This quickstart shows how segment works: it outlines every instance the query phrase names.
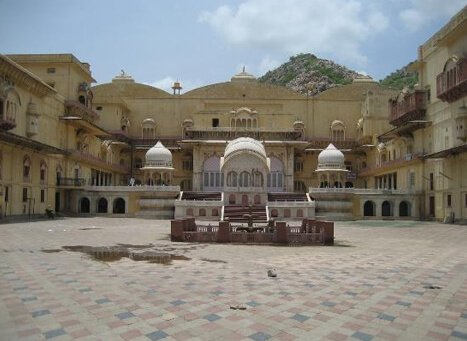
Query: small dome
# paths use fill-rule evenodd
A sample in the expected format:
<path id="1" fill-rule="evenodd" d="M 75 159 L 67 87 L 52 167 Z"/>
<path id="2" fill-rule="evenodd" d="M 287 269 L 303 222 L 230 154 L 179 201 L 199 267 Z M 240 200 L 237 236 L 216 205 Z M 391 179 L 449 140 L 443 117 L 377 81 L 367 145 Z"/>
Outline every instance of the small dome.
<path id="1" fill-rule="evenodd" d="M 344 158 L 344 154 L 339 150 L 331 143 L 327 148 L 320 152 L 318 156 L 318 170 L 345 170 Z"/>
<path id="2" fill-rule="evenodd" d="M 251 74 L 245 71 L 245 67 L 244 66 L 242 72 L 239 73 L 235 75 L 231 78 L 231 81 L 253 81 L 257 79 Z"/>
<path id="3" fill-rule="evenodd" d="M 241 137 L 236 139 L 229 142 L 226 147 L 224 154 L 224 159 L 226 160 L 234 154 L 242 152 L 252 152 L 256 154 L 265 160 L 267 159 L 266 152 L 264 146 L 261 142 L 249 137 Z"/>
<path id="4" fill-rule="evenodd" d="M 153 147 L 149 149 L 145 156 L 146 164 L 145 162 L 145 167 L 157 166 L 170 167 L 172 166 L 172 154 L 159 140 Z"/>

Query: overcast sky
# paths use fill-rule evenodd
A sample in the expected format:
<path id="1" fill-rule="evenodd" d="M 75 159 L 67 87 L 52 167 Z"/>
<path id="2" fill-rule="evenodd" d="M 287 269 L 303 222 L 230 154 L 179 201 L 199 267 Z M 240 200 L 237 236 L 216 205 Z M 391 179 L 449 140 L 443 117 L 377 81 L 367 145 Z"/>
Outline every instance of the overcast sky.
<path id="1" fill-rule="evenodd" d="M 228 80 L 245 65 L 247 71 L 258 76 L 288 60 L 290 56 L 300 53 L 312 53 L 321 58 L 331 59 L 354 70 L 366 73 L 376 79 L 381 79 L 393 71 L 416 59 L 418 47 L 447 22 L 450 17 L 467 4 L 466 0 L 210 0 L 85 0 L 76 1 L 56 0 L 0 0 L 0 53 L 73 53 L 80 61 L 90 62 L 94 78 L 100 83 L 108 82 L 123 69 L 139 82 L 167 89 L 174 80 L 180 80 L 185 90 L 204 85 Z"/>

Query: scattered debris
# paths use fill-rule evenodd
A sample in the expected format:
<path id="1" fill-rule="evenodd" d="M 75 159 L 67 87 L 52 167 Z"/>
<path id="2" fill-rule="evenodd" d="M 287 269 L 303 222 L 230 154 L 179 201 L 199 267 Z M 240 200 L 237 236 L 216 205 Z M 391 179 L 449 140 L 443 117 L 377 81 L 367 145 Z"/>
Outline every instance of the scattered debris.
<path id="1" fill-rule="evenodd" d="M 427 285 L 423 287 L 426 289 L 442 289 L 442 287 L 434 285 Z"/>
<path id="2" fill-rule="evenodd" d="M 230 309 L 235 310 L 246 310 L 247 308 L 246 306 L 242 304 L 237 304 L 239 305 L 230 305 Z"/>
<path id="3" fill-rule="evenodd" d="M 268 278 L 269 277 L 277 277 L 277 274 L 275 269 L 271 269 L 267 271 Z"/>

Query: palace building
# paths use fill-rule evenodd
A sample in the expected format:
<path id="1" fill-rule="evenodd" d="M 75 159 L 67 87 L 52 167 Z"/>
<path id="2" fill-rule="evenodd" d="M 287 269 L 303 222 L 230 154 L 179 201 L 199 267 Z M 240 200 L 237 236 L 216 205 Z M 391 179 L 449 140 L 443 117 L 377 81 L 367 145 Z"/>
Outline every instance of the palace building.
<path id="1" fill-rule="evenodd" d="M 368 77 L 357 78 L 350 84 L 333 88 L 314 96 L 305 96 L 282 87 L 263 84 L 244 70 L 227 81 L 184 92 L 181 83 L 175 81 L 172 93 L 140 83 L 123 71 L 109 83 L 96 85 L 89 65 L 70 54 L 0 55 L 0 217 L 43 214 L 48 206 L 61 213 L 168 218 L 187 216 L 210 220 L 243 219 L 245 208 L 259 220 L 294 219 L 315 215 L 329 219 L 398 218 L 428 219 L 465 221 L 467 216 L 467 105 L 467 8 L 464 8 L 418 50 L 418 60 L 410 66 L 419 73 L 419 82 L 414 90 L 397 90 L 384 88 Z"/>

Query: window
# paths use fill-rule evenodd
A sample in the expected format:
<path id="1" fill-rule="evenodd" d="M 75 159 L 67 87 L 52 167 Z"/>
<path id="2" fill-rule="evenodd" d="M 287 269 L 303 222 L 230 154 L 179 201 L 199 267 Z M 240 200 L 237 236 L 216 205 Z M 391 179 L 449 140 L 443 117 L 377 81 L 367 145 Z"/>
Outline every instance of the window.
<path id="1" fill-rule="evenodd" d="M 467 208 L 467 192 L 465 195 L 465 205 Z M 5 189 L 8 190 L 8 187 Z M 6 199 L 5 200 L 6 202 Z"/>
<path id="2" fill-rule="evenodd" d="M 29 157 L 25 157 L 23 161 L 23 182 L 29 182 L 30 180 L 30 161 Z"/>
<path id="3" fill-rule="evenodd" d="M 452 203 L 452 198 L 451 194 L 448 194 L 447 197 L 447 207 L 451 207 Z"/>
<path id="4" fill-rule="evenodd" d="M 410 172 L 409 175 L 408 184 L 409 189 L 411 189 L 415 187 L 415 172 Z"/>
<path id="5" fill-rule="evenodd" d="M 9 202 L 9 188 L 7 185 L 5 188 L 5 193 L 4 200 L 5 202 Z M 466 203 L 467 201 L 467 194 L 466 196 Z"/>
<path id="6" fill-rule="evenodd" d="M 78 99 L 81 104 L 85 105 L 86 103 L 86 101 L 85 96 L 81 95 Z"/>
<path id="7" fill-rule="evenodd" d="M 435 174 L 431 173 L 429 175 L 429 186 L 431 191 L 434 190 L 434 175 Z"/>
<path id="8" fill-rule="evenodd" d="M 23 188 L 22 199 L 23 202 L 27 202 L 28 196 L 28 190 L 27 188 Z"/>
<path id="9" fill-rule="evenodd" d="M 303 161 L 301 160 L 295 160 L 294 165 L 294 171 L 297 172 L 303 172 Z"/>
<path id="10" fill-rule="evenodd" d="M 46 182 L 47 174 L 47 167 L 44 161 L 42 161 L 40 167 L 40 182 L 41 184 L 45 184 Z"/>
<path id="11" fill-rule="evenodd" d="M 137 169 L 142 168 L 142 159 L 140 158 L 135 158 L 134 163 L 134 168 Z"/>
<path id="12" fill-rule="evenodd" d="M 213 118 L 212 121 L 212 127 L 219 127 L 219 119 L 217 118 Z"/>
<path id="13" fill-rule="evenodd" d="M 54 74 L 56 72 L 56 68 L 52 67 L 48 68 L 47 69 L 47 73 L 50 74 Z"/>
<path id="14" fill-rule="evenodd" d="M 102 111 L 103 109 L 103 107 L 101 106 L 97 106 L 96 109 L 98 111 Z"/>
<path id="15" fill-rule="evenodd" d="M 332 141 L 344 141 L 345 139 L 345 127 L 343 122 L 338 120 L 334 120 L 331 124 L 331 137 Z"/>
<path id="16" fill-rule="evenodd" d="M 45 190 L 43 189 L 41 189 L 40 197 L 41 203 L 44 203 L 45 201 Z"/>
<path id="17" fill-rule="evenodd" d="M 190 159 L 186 159 L 188 160 L 183 160 L 182 163 L 182 169 L 185 170 L 189 171 L 193 170 L 193 161 Z"/>

